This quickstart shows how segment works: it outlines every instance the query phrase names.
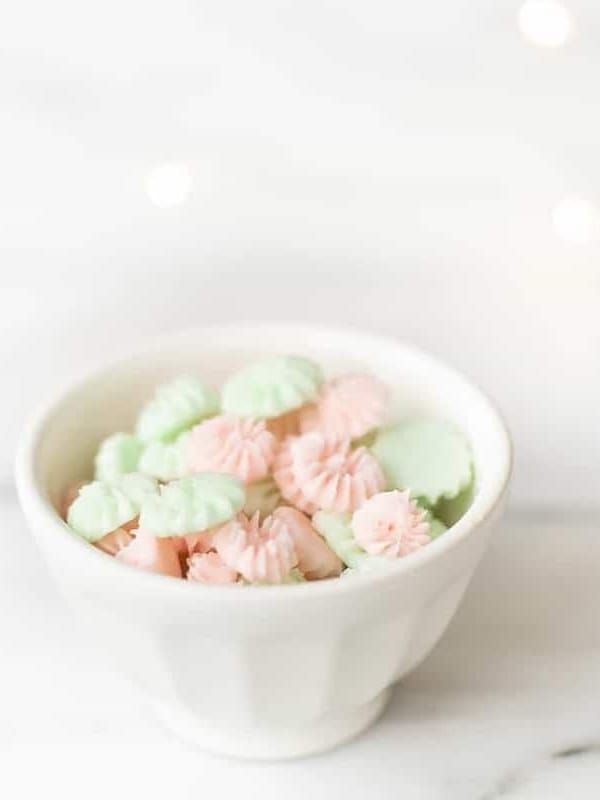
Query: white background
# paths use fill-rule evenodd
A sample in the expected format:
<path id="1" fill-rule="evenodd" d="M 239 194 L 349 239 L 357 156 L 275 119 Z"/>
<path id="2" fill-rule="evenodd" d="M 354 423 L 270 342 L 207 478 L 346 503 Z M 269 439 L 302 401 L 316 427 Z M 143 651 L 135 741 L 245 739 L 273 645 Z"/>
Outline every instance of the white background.
<path id="1" fill-rule="evenodd" d="M 28 408 L 60 377 L 161 330 L 219 320 L 288 318 L 351 323 L 399 335 L 450 360 L 486 387 L 507 414 L 518 446 L 514 503 L 531 506 L 597 505 L 600 455 L 600 246 L 597 240 L 580 244 L 563 241 L 553 226 L 553 208 L 575 193 L 600 206 L 600 115 L 598 108 L 600 9 L 596 3 L 571 0 L 574 34 L 563 48 L 536 48 L 519 33 L 515 19 L 518 3 L 495 0 L 346 1 L 334 0 L 222 0 L 218 2 L 113 0 L 98 4 L 23 0 L 0 11 L 0 322 L 4 388 L 0 472 L 8 480 L 17 428 Z M 191 192 L 179 206 L 157 208 L 147 191 L 147 178 L 157 166 L 174 161 L 192 174 Z"/>
<path id="2" fill-rule="evenodd" d="M 8 799 L 131 797 L 240 797 L 252 787 L 263 797 L 477 800 L 498 796 L 550 800 L 599 797 L 598 735 L 597 508 L 600 504 L 600 226 L 594 210 L 600 208 L 600 5 L 594 0 L 564 0 L 572 16 L 573 34 L 562 48 L 538 48 L 520 34 L 516 21 L 520 0 L 105 0 L 101 2 L 22 0 L 0 5 L 0 464 L 0 794 Z M 498 538 L 448 635 L 426 664 L 401 686 L 380 726 L 347 749 L 308 762 L 273 766 L 232 764 L 194 753 L 163 736 L 117 677 L 106 672 L 74 629 L 19 516 L 11 486 L 14 445 L 26 414 L 62 377 L 143 341 L 149 335 L 193 324 L 243 320 L 286 319 L 352 324 L 403 337 L 462 368 L 493 395 L 509 419 L 517 450 L 513 516 Z M 172 163 L 192 182 L 168 208 L 155 169 Z M 557 212 L 572 195 L 592 205 L 573 225 Z M 555 754 L 580 747 L 583 757 L 565 760 Z"/>

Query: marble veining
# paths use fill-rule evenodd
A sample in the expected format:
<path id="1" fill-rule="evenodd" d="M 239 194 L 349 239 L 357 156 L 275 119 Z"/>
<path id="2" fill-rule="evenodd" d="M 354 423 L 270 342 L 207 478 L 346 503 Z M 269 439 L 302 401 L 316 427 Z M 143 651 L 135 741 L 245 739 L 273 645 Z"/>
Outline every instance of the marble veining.
<path id="1" fill-rule="evenodd" d="M 590 742 L 589 743 L 570 746 L 534 760 L 502 776 L 496 783 L 493 788 L 483 794 L 479 800 L 495 800 L 499 798 L 514 797 L 515 793 L 526 789 L 528 784 L 539 774 L 544 772 L 548 766 L 565 759 L 600 758 L 600 742 Z M 590 786 L 591 791 L 596 785 L 594 781 L 594 786 Z"/>

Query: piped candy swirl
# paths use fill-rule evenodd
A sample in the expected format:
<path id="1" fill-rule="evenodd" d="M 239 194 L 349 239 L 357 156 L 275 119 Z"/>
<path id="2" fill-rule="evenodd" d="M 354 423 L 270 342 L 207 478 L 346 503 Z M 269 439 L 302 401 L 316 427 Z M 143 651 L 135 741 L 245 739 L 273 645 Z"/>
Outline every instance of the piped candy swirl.
<path id="1" fill-rule="evenodd" d="M 234 475 L 246 484 L 261 480 L 267 476 L 274 458 L 277 443 L 273 434 L 268 431 L 264 421 L 240 418 L 230 415 L 221 415 L 201 423 L 192 430 L 188 447 L 188 463 L 193 472 L 211 472 L 228 473 Z"/>
<path id="2" fill-rule="evenodd" d="M 384 488 L 384 476 L 377 462 L 365 447 L 352 449 L 348 440 L 341 440 L 318 433 L 310 433 L 293 440 L 290 446 L 290 470 L 305 499 L 316 508 L 341 512 L 354 511 L 367 499 Z"/>
<path id="3" fill-rule="evenodd" d="M 314 514 L 318 507 L 307 498 L 295 472 L 292 450 L 293 445 L 296 440 L 292 438 L 287 438 L 280 447 L 275 458 L 273 473 L 274 479 L 281 493 L 281 495 L 288 503 L 309 515 Z"/>
<path id="4" fill-rule="evenodd" d="M 383 555 L 395 558 L 404 557 L 430 542 L 429 530 L 430 526 L 427 520 L 427 511 L 420 508 L 410 497 L 410 492 L 391 491 L 377 494 L 366 501 L 353 515 L 351 525 L 356 541 L 369 555 Z"/>
<path id="5" fill-rule="evenodd" d="M 388 409 L 388 389 L 382 382 L 372 376 L 360 374 L 350 374 L 333 380 L 322 387 L 317 402 L 302 409 L 299 413 L 299 425 L 302 433 L 318 431 L 330 437 L 340 439 L 358 439 L 378 427 L 384 422 Z"/>
<path id="6" fill-rule="evenodd" d="M 214 545 L 221 558 L 228 566 L 241 574 L 244 579 L 252 583 L 281 583 L 287 578 L 299 562 L 292 537 L 286 525 L 280 520 L 268 517 L 261 523 L 257 513 L 250 520 L 241 513 L 236 519 L 225 525 L 215 534 Z"/>

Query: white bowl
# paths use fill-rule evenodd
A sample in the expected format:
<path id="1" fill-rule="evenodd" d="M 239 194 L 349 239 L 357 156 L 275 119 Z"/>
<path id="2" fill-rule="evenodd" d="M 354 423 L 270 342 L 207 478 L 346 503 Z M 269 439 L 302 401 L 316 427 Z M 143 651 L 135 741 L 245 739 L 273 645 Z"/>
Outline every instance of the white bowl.
<path id="1" fill-rule="evenodd" d="M 323 751 L 359 733 L 384 709 L 393 684 L 422 661 L 439 639 L 455 611 L 486 546 L 505 500 L 511 465 L 511 447 L 505 426 L 486 397 L 459 374 L 424 354 L 391 339 L 345 330 L 283 324 L 236 326 L 199 329 L 162 340 L 150 350 L 107 367 L 66 387 L 46 405 L 25 430 L 17 460 L 17 483 L 24 513 L 59 585 L 88 630 L 120 669 L 152 702 L 167 726 L 204 749 L 224 754 L 254 758 L 285 758 Z M 92 456 L 100 440 L 113 431 L 131 429 L 138 410 L 156 384 L 190 371 L 217 385 L 235 369 L 263 355 L 276 352 L 305 354 L 319 360 L 329 375 L 349 370 L 369 370 L 394 388 L 394 418 L 420 413 L 452 420 L 472 441 L 477 486 L 471 506 L 455 525 L 439 539 L 380 574 L 275 587 L 203 586 L 131 569 L 83 542 L 61 521 L 55 510 L 65 485 L 91 474 Z"/>

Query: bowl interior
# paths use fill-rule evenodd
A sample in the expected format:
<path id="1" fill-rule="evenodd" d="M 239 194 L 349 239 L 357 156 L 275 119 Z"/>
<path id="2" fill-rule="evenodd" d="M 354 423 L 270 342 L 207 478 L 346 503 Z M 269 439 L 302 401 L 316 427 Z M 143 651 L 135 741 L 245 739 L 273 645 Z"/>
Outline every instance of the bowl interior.
<path id="1" fill-rule="evenodd" d="M 61 395 L 41 417 L 33 439 L 35 478 L 39 490 L 56 508 L 64 488 L 71 482 L 92 476 L 94 453 L 101 439 L 113 432 L 131 430 L 138 412 L 157 384 L 183 374 L 193 374 L 218 387 L 235 370 L 263 356 L 276 353 L 295 353 L 314 358 L 322 365 L 328 378 L 349 371 L 368 371 L 380 377 L 392 390 L 392 421 L 419 415 L 429 415 L 449 420 L 462 429 L 471 442 L 476 476 L 472 505 L 490 506 L 504 486 L 509 469 L 510 447 L 503 424 L 485 396 L 458 373 L 424 354 L 393 340 L 354 332 L 298 326 L 266 326 L 258 325 L 194 330 L 165 340 L 152 348 L 102 369 Z M 448 522 L 453 523 L 472 499 L 466 496 L 459 503 L 449 506 L 445 513 Z"/>

